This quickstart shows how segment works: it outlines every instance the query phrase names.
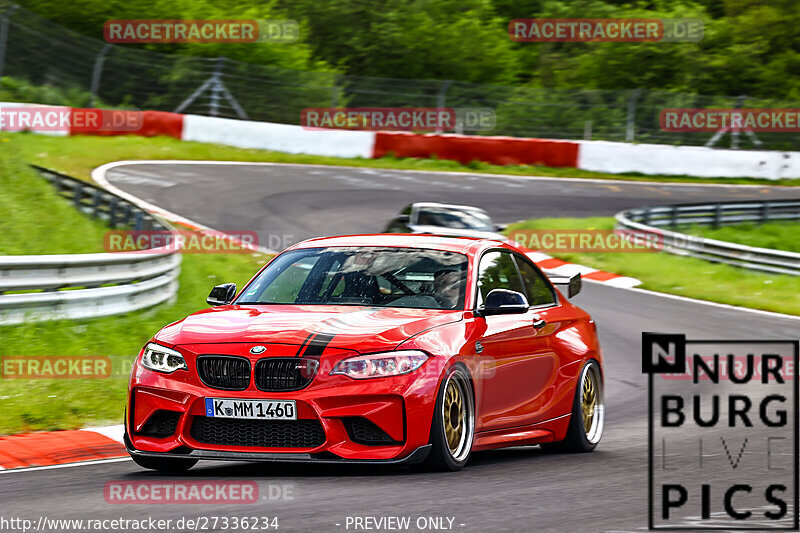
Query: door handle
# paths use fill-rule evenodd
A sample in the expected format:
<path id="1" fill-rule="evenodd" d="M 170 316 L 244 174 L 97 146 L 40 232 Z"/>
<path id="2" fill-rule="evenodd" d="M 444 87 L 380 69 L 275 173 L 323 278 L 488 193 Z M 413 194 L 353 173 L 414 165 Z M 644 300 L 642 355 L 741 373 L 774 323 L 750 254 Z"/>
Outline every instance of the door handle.
<path id="1" fill-rule="evenodd" d="M 535 314 L 533 321 L 533 327 L 538 330 L 539 329 L 543 328 L 547 324 L 545 320 L 539 316 Z"/>

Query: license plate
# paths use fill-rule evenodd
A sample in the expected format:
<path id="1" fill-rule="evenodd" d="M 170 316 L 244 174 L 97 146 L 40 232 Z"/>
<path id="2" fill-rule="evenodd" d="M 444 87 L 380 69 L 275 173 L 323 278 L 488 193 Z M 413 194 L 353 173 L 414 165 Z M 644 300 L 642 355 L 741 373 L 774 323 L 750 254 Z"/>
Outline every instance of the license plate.
<path id="1" fill-rule="evenodd" d="M 252 400 L 221 398 L 205 398 L 205 416 L 212 417 L 246 419 L 281 420 L 297 420 L 296 405 L 295 400 Z"/>

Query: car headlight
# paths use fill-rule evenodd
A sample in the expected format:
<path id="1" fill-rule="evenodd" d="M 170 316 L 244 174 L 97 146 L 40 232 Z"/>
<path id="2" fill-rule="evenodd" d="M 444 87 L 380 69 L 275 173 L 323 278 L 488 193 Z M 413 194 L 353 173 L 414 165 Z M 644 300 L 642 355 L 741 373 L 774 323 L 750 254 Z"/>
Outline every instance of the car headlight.
<path id="1" fill-rule="evenodd" d="M 171 373 L 177 370 L 187 370 L 187 365 L 182 355 L 176 351 L 154 343 L 149 343 L 146 347 L 142 356 L 141 362 L 142 366 L 148 369 L 164 373 Z"/>
<path id="2" fill-rule="evenodd" d="M 402 375 L 415 371 L 423 365 L 428 358 L 424 352 L 413 350 L 398 350 L 398 351 L 355 356 L 340 361 L 329 374 L 333 375 L 340 374 L 355 379 L 363 379 Z"/>

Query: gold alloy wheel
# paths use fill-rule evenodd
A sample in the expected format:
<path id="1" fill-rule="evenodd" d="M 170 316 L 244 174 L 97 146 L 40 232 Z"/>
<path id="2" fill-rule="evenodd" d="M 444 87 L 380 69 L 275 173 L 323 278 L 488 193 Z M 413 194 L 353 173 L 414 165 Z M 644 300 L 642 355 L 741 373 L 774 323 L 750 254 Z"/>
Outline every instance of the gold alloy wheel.
<path id="1" fill-rule="evenodd" d="M 464 406 L 462 397 L 458 386 L 455 381 L 449 379 L 445 393 L 443 413 L 446 439 L 452 455 L 456 455 L 464 433 Z"/>
<path id="2" fill-rule="evenodd" d="M 458 461 L 463 460 L 468 456 L 471 449 L 474 419 L 472 409 L 472 398 L 464 379 L 455 374 L 446 380 L 441 413 L 445 437 L 450 455 Z"/>
<path id="3" fill-rule="evenodd" d="M 581 407 L 584 430 L 586 434 L 590 433 L 595 414 L 597 403 L 597 396 L 594 381 L 590 374 L 586 376 L 583 382 Z"/>
<path id="4" fill-rule="evenodd" d="M 604 426 L 604 398 L 599 370 L 595 362 L 586 366 L 582 374 L 580 385 L 581 389 L 581 411 L 583 430 L 588 442 L 592 444 L 599 442 Z"/>

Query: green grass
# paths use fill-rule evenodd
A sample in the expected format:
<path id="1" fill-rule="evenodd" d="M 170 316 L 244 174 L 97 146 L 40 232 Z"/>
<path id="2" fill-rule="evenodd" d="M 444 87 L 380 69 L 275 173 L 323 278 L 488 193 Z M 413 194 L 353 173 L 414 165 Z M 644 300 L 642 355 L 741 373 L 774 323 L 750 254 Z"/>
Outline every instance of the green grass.
<path id="1" fill-rule="evenodd" d="M 800 223 L 794 222 L 771 222 L 764 224 L 745 224 L 722 227 L 718 229 L 699 227 L 682 228 L 678 231 L 707 238 L 742 244 L 748 246 L 777 249 L 794 252 L 800 252 Z"/>
<path id="2" fill-rule="evenodd" d="M 800 315 L 800 277 L 759 273 L 726 265 L 711 263 L 703 260 L 664 253 L 556 253 L 549 254 L 564 260 L 639 279 L 643 282 L 640 288 L 715 302 L 789 314 Z M 611 229 L 615 226 L 613 218 L 599 218 L 563 218 L 537 219 L 511 225 L 507 232 L 523 229 Z M 747 228 L 738 239 L 754 246 L 780 244 L 780 240 L 768 231 L 761 235 L 758 227 Z M 701 230 L 703 236 L 717 238 L 721 236 L 728 238 L 736 235 L 736 228 L 723 228 L 719 230 Z M 781 228 L 780 235 L 790 237 L 787 241 L 797 246 L 798 234 L 791 235 L 791 229 Z"/>
<path id="3" fill-rule="evenodd" d="M 0 434 L 12 434 L 26 431 L 67 429 L 92 425 L 121 422 L 131 361 L 148 339 L 163 326 L 207 306 L 205 300 L 212 286 L 225 282 L 245 283 L 268 258 L 262 254 L 198 255 L 185 254 L 182 261 L 178 295 L 174 300 L 152 308 L 123 315 L 84 320 L 44 322 L 0 327 L 0 356 L 37 356 L 41 355 L 74 356 L 101 355 L 111 357 L 113 376 L 105 379 L 73 379 L 55 380 L 33 379 L 0 379 Z M 0 252 L 15 254 L 102 252 L 103 234 L 107 228 L 74 209 L 67 201 L 56 194 L 51 185 L 34 173 L 8 150 L 0 151 Z"/>
<path id="4" fill-rule="evenodd" d="M 53 187 L 8 151 L 0 149 L 0 225 L 0 255 L 87 253 L 103 251 L 103 235 L 108 229 L 100 222 L 81 215 L 55 192 Z"/>
<path id="5" fill-rule="evenodd" d="M 127 159 L 141 159 L 230 160 L 254 162 L 272 162 L 430 171 L 474 172 L 511 175 L 606 179 L 657 182 L 744 184 L 800 186 L 800 179 L 789 179 L 770 181 L 747 178 L 700 178 L 685 176 L 649 176 L 636 173 L 614 174 L 587 171 L 571 168 L 556 168 L 529 165 L 507 166 L 494 165 L 475 161 L 465 165 L 454 161 L 444 160 L 384 157 L 380 159 L 344 158 L 285 153 L 251 149 L 244 149 L 212 144 L 182 141 L 166 137 L 145 138 L 133 136 L 101 137 L 88 136 L 58 137 L 20 133 L 2 133 L 0 137 L 0 142 L 6 141 L 4 147 L 10 147 L 21 153 L 28 162 L 54 169 L 76 177 L 88 179 L 92 169 L 104 163 Z"/>

